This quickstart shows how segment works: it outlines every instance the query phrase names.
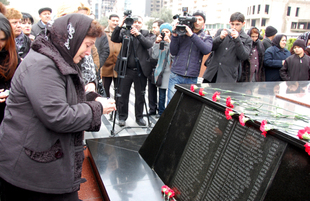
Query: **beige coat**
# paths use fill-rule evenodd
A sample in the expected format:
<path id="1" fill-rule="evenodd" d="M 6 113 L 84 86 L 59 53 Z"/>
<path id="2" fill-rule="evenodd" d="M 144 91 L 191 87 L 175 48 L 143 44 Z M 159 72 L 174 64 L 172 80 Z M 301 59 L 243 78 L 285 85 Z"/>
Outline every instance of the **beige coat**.
<path id="1" fill-rule="evenodd" d="M 101 69 L 101 76 L 104 77 L 117 77 L 117 73 L 114 70 L 115 64 L 117 60 L 117 57 L 120 51 L 122 44 L 123 43 L 115 43 L 111 41 L 111 36 L 112 32 L 110 30 L 108 26 L 105 30 L 105 32 L 108 38 L 110 51 L 109 57 L 107 59 Z"/>

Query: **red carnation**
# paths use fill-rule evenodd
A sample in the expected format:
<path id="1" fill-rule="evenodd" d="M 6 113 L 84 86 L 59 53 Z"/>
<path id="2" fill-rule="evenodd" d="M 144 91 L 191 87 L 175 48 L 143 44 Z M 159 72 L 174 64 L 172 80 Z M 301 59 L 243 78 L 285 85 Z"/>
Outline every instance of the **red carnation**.
<path id="1" fill-rule="evenodd" d="M 166 185 L 162 186 L 161 190 L 162 188 L 162 193 L 168 194 L 165 192 L 167 192 L 171 189 Z"/>
<path id="2" fill-rule="evenodd" d="M 193 84 L 192 83 L 190 89 L 192 92 L 196 92 L 194 91 L 199 87 Z"/>
<path id="3" fill-rule="evenodd" d="M 304 145 L 305 149 L 305 150 L 308 154 L 309 156 L 310 154 L 310 143 L 307 143 Z"/>
<path id="4" fill-rule="evenodd" d="M 239 121 L 242 126 L 245 126 L 246 121 L 247 121 L 250 119 L 244 116 L 244 113 L 241 113 L 239 116 Z"/>
<path id="5" fill-rule="evenodd" d="M 199 95 L 201 96 L 203 96 L 208 93 L 204 92 L 204 88 L 200 88 L 199 91 Z"/>
<path id="6" fill-rule="evenodd" d="M 212 98 L 213 101 L 216 101 L 220 99 L 220 93 L 216 91 L 213 95 Z"/>
<path id="7" fill-rule="evenodd" d="M 227 108 L 226 107 L 225 114 L 225 115 L 228 121 L 229 120 L 233 118 L 231 116 L 235 114 L 232 110 L 233 109 Z"/>
<path id="8" fill-rule="evenodd" d="M 228 96 L 226 100 L 226 106 L 229 107 L 234 108 L 233 101 L 232 101 L 230 96 Z"/>
<path id="9" fill-rule="evenodd" d="M 306 127 L 303 129 L 299 130 L 297 136 L 301 139 L 310 140 L 310 127 Z"/>
<path id="10" fill-rule="evenodd" d="M 175 196 L 175 192 L 171 189 L 169 189 L 168 194 L 168 198 L 171 198 Z"/>

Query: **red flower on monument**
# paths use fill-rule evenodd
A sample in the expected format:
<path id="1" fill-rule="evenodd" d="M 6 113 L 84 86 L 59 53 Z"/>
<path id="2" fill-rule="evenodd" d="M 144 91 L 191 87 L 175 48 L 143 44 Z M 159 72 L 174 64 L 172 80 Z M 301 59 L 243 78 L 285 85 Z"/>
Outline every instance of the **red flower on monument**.
<path id="1" fill-rule="evenodd" d="M 220 92 L 217 92 L 217 91 L 213 94 L 212 99 L 212 100 L 216 102 L 216 101 L 220 99 Z"/>
<path id="2" fill-rule="evenodd" d="M 233 118 L 231 116 L 235 114 L 236 113 L 231 110 L 233 109 L 227 108 L 226 107 L 225 114 L 227 120 L 229 120 Z"/>
<path id="3" fill-rule="evenodd" d="M 305 150 L 308 154 L 309 156 L 310 154 L 310 143 L 307 143 L 304 145 L 305 149 Z"/>
<path id="4" fill-rule="evenodd" d="M 191 84 L 190 90 L 193 92 L 195 92 L 196 88 L 197 90 L 198 88 L 199 87 L 193 84 Z"/>
<path id="5" fill-rule="evenodd" d="M 262 135 L 266 137 L 267 131 L 271 130 L 273 128 L 267 124 L 267 120 L 264 120 L 261 122 L 260 129 L 262 131 Z"/>
<path id="6" fill-rule="evenodd" d="M 300 139 L 310 140 L 310 127 L 306 127 L 303 129 L 299 130 L 297 135 L 299 138 Z"/>
<path id="7" fill-rule="evenodd" d="M 244 116 L 244 113 L 241 113 L 239 116 L 239 121 L 242 126 L 245 126 L 246 121 L 247 121 L 250 119 Z"/>
<path id="8" fill-rule="evenodd" d="M 163 186 L 162 186 L 161 190 L 162 188 L 161 192 L 162 190 L 162 193 L 167 194 L 167 192 L 171 189 L 166 185 L 165 185 Z"/>
<path id="9" fill-rule="evenodd" d="M 171 198 L 175 196 L 175 192 L 171 189 L 169 189 L 168 194 L 168 198 Z"/>
<path id="10" fill-rule="evenodd" d="M 230 96 L 228 96 L 226 100 L 226 106 L 229 107 L 234 108 L 233 101 L 232 101 Z"/>
<path id="11" fill-rule="evenodd" d="M 204 92 L 204 88 L 200 88 L 199 91 L 199 95 L 201 96 L 203 96 L 208 93 Z"/>

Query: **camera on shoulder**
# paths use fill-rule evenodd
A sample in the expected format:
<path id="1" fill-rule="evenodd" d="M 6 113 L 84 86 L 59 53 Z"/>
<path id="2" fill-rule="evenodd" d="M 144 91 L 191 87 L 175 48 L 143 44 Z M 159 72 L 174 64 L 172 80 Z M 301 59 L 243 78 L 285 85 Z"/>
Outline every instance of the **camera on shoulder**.
<path id="1" fill-rule="evenodd" d="M 194 26 L 194 24 L 197 20 L 197 18 L 188 14 L 189 13 L 184 12 L 183 16 L 178 15 L 174 15 L 173 18 L 173 19 L 177 19 L 179 20 L 179 24 L 176 26 L 175 33 L 179 35 L 180 36 L 186 35 L 186 25 L 191 29 L 193 30 Z"/>

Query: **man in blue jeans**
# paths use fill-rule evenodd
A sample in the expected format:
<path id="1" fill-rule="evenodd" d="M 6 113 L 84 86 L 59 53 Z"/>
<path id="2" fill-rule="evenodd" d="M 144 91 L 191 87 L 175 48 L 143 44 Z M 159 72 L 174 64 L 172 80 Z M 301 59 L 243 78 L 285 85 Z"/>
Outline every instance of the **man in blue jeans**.
<path id="1" fill-rule="evenodd" d="M 174 60 L 171 67 L 171 72 L 169 80 L 168 93 L 168 101 L 169 103 L 176 90 L 175 87 L 174 89 L 175 84 L 196 84 L 199 73 L 203 55 L 206 55 L 210 53 L 212 48 L 212 37 L 208 35 L 204 32 L 203 28 L 205 21 L 205 15 L 203 11 L 197 11 L 192 14 L 197 19 L 192 28 L 185 25 L 186 29 L 186 34 L 181 36 L 174 32 L 172 35 L 170 46 L 170 51 L 171 55 L 175 56 Z M 176 24 L 173 28 L 173 33 L 176 29 Z"/>

